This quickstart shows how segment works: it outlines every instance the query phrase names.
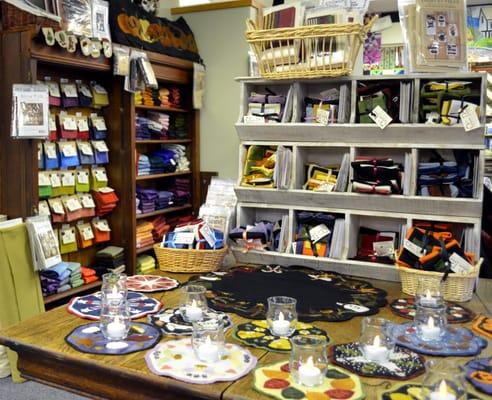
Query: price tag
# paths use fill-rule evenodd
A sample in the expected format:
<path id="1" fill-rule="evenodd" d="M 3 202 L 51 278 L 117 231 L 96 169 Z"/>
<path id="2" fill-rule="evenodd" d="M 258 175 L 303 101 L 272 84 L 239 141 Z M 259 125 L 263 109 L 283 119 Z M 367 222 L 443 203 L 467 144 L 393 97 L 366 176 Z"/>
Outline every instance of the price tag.
<path id="1" fill-rule="evenodd" d="M 95 117 L 92 117 L 92 123 L 95 127 L 96 129 L 100 131 L 104 131 L 107 130 L 107 129 L 104 118 L 99 116 Z"/>
<path id="2" fill-rule="evenodd" d="M 392 119 L 380 106 L 376 106 L 368 115 L 381 129 L 384 129 L 392 120 Z"/>
<path id="3" fill-rule="evenodd" d="M 80 230 L 82 236 L 84 240 L 90 240 L 94 238 L 94 234 L 90 225 L 84 225 Z"/>
<path id="4" fill-rule="evenodd" d="M 59 145 L 62 145 L 62 152 L 65 157 L 72 157 L 77 156 L 77 153 L 75 143 L 71 143 L 67 142 L 65 143 L 59 143 Z"/>
<path id="5" fill-rule="evenodd" d="M 49 122 L 49 130 L 52 131 L 56 131 L 56 120 L 55 115 L 51 114 L 50 114 L 48 122 Z"/>
<path id="6" fill-rule="evenodd" d="M 78 198 L 74 197 L 70 197 L 70 198 L 66 200 L 66 208 L 71 212 L 78 210 L 82 208 L 82 206 L 79 201 Z"/>
<path id="7" fill-rule="evenodd" d="M 95 204 L 93 200 L 92 196 L 88 195 L 84 196 L 81 196 L 81 198 L 82 204 L 84 208 L 95 208 Z"/>
<path id="8" fill-rule="evenodd" d="M 80 132 L 84 132 L 89 130 L 88 122 L 86 117 L 80 117 L 78 118 L 77 119 L 77 125 L 78 129 Z"/>
<path id="9" fill-rule="evenodd" d="M 98 188 L 98 192 L 105 193 L 110 193 L 114 192 L 114 189 L 113 189 L 109 187 L 103 187 L 99 189 Z"/>
<path id="10" fill-rule="evenodd" d="M 317 122 L 323 125 L 328 125 L 330 122 L 331 117 L 331 113 L 329 110 L 325 110 L 320 108 L 319 107 L 316 114 L 316 118 Z"/>
<path id="11" fill-rule="evenodd" d="M 48 159 L 56 159 L 57 157 L 56 149 L 56 145 L 53 143 L 45 143 L 44 146 L 46 155 Z"/>
<path id="12" fill-rule="evenodd" d="M 107 232 L 111 231 L 111 230 L 106 220 L 100 220 L 95 223 L 96 228 L 101 231 L 103 232 Z"/>
<path id="13" fill-rule="evenodd" d="M 404 239 L 404 242 L 403 247 L 411 253 L 417 257 L 421 258 L 424 254 L 424 253 L 423 249 L 409 240 L 408 239 Z"/>
<path id="14" fill-rule="evenodd" d="M 62 172 L 62 186 L 75 186 L 75 176 L 73 172 L 64 171 L 66 172 Z"/>
<path id="15" fill-rule="evenodd" d="M 60 97 L 60 91 L 58 83 L 49 81 L 45 81 L 46 85 L 48 86 L 49 94 L 52 97 Z"/>
<path id="16" fill-rule="evenodd" d="M 88 184 L 89 182 L 89 173 L 86 171 L 78 171 L 77 173 L 77 177 L 78 183 L 83 184 Z"/>
<path id="17" fill-rule="evenodd" d="M 449 260 L 451 264 L 451 270 L 456 273 L 470 273 L 473 268 L 473 266 L 466 260 L 458 254 L 457 253 L 453 253 L 449 258 Z"/>
<path id="18" fill-rule="evenodd" d="M 208 224 L 204 224 L 199 230 L 209 245 L 210 247 L 214 247 L 216 242 L 215 236 L 213 231 Z"/>
<path id="19" fill-rule="evenodd" d="M 38 174 L 38 185 L 41 186 L 50 186 L 51 184 L 49 176 L 46 174 L 41 172 L 39 173 Z"/>
<path id="20" fill-rule="evenodd" d="M 74 98 L 78 97 L 77 92 L 77 90 L 75 84 L 62 84 L 62 89 L 66 97 Z"/>
<path id="21" fill-rule="evenodd" d="M 50 177 L 51 185 L 53 188 L 60 187 L 61 185 L 61 181 L 59 176 L 57 173 L 53 173 L 49 175 L 51 176 Z"/>
<path id="22" fill-rule="evenodd" d="M 77 130 L 77 124 L 76 120 L 74 116 L 67 115 L 67 116 L 62 117 L 62 124 L 65 130 Z"/>
<path id="23" fill-rule="evenodd" d="M 335 186 L 335 184 L 330 183 L 326 182 L 321 184 L 315 189 L 315 191 L 328 192 L 332 192 Z"/>
<path id="24" fill-rule="evenodd" d="M 44 202 L 39 202 L 38 208 L 39 214 L 40 215 L 45 215 L 49 216 L 51 215 L 49 207 L 47 203 L 43 201 Z"/>
<path id="25" fill-rule="evenodd" d="M 107 92 L 105 88 L 98 84 L 95 84 L 92 86 L 96 93 L 101 94 L 107 94 Z"/>
<path id="26" fill-rule="evenodd" d="M 86 84 L 80 84 L 79 86 L 79 90 L 83 95 L 87 97 L 92 98 L 92 94 L 89 88 Z"/>
<path id="27" fill-rule="evenodd" d="M 93 172 L 97 181 L 100 182 L 106 182 L 108 181 L 106 173 L 104 169 L 95 169 L 97 170 L 93 170 Z"/>
<path id="28" fill-rule="evenodd" d="M 314 243 L 316 243 L 331 233 L 330 229 L 324 224 L 320 224 L 310 229 L 309 232 L 311 239 Z"/>
<path id="29" fill-rule="evenodd" d="M 65 211 L 61 202 L 62 201 L 56 200 L 49 203 L 54 213 L 55 212 L 57 214 L 65 214 Z"/>
<path id="30" fill-rule="evenodd" d="M 177 232 L 175 238 L 174 242 L 177 244 L 184 244 L 189 245 L 193 244 L 193 243 L 195 239 L 195 234 L 192 232 Z"/>
<path id="31" fill-rule="evenodd" d="M 468 105 L 466 105 L 464 109 L 461 113 L 460 115 L 463 126 L 465 131 L 470 131 L 480 127 L 480 122 L 474 106 Z"/>
<path id="32" fill-rule="evenodd" d="M 260 116 L 249 115 L 245 115 L 243 119 L 243 122 L 246 124 L 264 124 L 265 122 L 265 118 Z"/>
<path id="33" fill-rule="evenodd" d="M 95 147 L 98 152 L 108 152 L 109 150 L 105 142 L 103 141 L 92 141 L 93 146 Z"/>
<path id="34" fill-rule="evenodd" d="M 91 156 L 93 155 L 93 151 L 92 148 L 88 142 L 78 142 L 77 144 L 79 149 L 81 153 L 85 155 Z"/>
<path id="35" fill-rule="evenodd" d="M 61 234 L 62 242 L 62 243 L 66 245 L 67 244 L 74 243 L 75 241 L 75 233 L 74 229 L 68 229 L 66 230 L 62 230 Z"/>
<path id="36" fill-rule="evenodd" d="M 373 250 L 377 256 L 382 257 L 392 256 L 394 253 L 394 242 L 392 241 L 382 241 L 380 242 L 373 242 Z"/>

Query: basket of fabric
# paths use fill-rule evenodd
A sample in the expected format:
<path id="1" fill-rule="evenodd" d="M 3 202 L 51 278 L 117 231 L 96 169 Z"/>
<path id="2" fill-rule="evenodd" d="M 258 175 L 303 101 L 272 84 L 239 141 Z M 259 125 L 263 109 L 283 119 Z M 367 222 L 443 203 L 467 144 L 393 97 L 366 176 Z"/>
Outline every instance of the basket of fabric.
<path id="1" fill-rule="evenodd" d="M 55 29 L 60 29 L 60 25 L 57 21 L 44 17 L 34 15 L 4 1 L 1 2 L 2 24 L 2 29 L 5 31 L 11 31 L 24 29 L 27 27 L 32 26 L 51 27 Z"/>
<path id="2" fill-rule="evenodd" d="M 377 18 L 373 17 L 367 24 L 352 23 L 336 24 L 312 25 L 288 28 L 264 29 L 257 29 L 255 24 L 251 19 L 246 21 L 247 26 L 246 39 L 255 54 L 261 76 L 267 79 L 338 77 L 351 74 L 361 45 L 364 41 L 368 32 Z"/>
<path id="3" fill-rule="evenodd" d="M 478 262 L 474 265 L 473 270 L 466 274 L 456 273 L 452 273 L 448 274 L 447 278 L 444 282 L 442 289 L 444 299 L 448 301 L 462 302 L 471 300 L 483 260 L 481 257 Z M 425 271 L 404 266 L 397 266 L 399 271 L 402 287 L 402 291 L 406 294 L 415 296 L 419 279 L 423 278 L 431 281 L 435 281 L 437 285 L 442 279 L 444 274 L 440 272 Z"/>
<path id="4" fill-rule="evenodd" d="M 216 250 L 180 249 L 161 247 L 159 243 L 153 246 L 159 264 L 159 268 L 161 271 L 181 273 L 199 273 L 216 271 L 220 266 L 227 252 L 227 246 Z"/>

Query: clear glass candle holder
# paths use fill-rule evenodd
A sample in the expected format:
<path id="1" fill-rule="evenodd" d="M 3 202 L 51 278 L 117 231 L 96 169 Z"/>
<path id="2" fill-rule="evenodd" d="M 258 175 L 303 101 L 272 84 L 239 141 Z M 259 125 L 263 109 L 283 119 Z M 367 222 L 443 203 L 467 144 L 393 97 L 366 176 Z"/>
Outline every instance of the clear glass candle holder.
<path id="1" fill-rule="evenodd" d="M 440 305 L 428 307 L 420 304 L 417 305 L 414 320 L 414 324 L 419 338 L 425 341 L 439 341 L 446 332 L 447 324 L 447 307 L 445 303 L 441 303 Z"/>
<path id="2" fill-rule="evenodd" d="M 206 287 L 199 285 L 188 285 L 183 288 L 181 306 L 181 313 L 185 321 L 190 322 L 194 322 L 201 321 L 208 309 L 207 300 L 205 295 L 206 291 Z"/>
<path id="3" fill-rule="evenodd" d="M 125 339 L 127 337 L 130 326 L 130 314 L 127 301 L 123 301 L 116 303 L 117 302 L 103 304 L 101 308 L 100 321 L 100 328 L 102 333 L 107 340 L 116 341 Z"/>
<path id="4" fill-rule="evenodd" d="M 127 297 L 127 288 L 126 283 L 127 275 L 123 273 L 107 273 L 101 276 L 103 281 L 101 289 L 102 301 L 103 303 L 108 302 L 117 302 L 126 301 Z"/>
<path id="5" fill-rule="evenodd" d="M 389 360 L 395 346 L 395 341 L 392 333 L 393 325 L 390 321 L 383 318 L 373 317 L 366 317 L 362 319 L 361 334 L 359 341 L 359 345 L 365 359 L 377 363 L 383 363 Z"/>
<path id="6" fill-rule="evenodd" d="M 197 359 L 203 362 L 209 363 L 213 363 L 217 361 L 222 357 L 224 350 L 225 338 L 223 321 L 217 319 L 215 320 L 209 320 L 205 323 L 202 321 L 194 322 L 193 324 L 192 345 L 194 353 Z"/>
<path id="7" fill-rule="evenodd" d="M 465 389 L 464 379 L 464 375 L 463 371 L 455 361 L 441 360 L 431 360 L 426 362 L 426 372 L 422 384 L 422 398 L 425 400 L 465 400 L 467 397 L 467 393 Z"/>
<path id="8" fill-rule="evenodd" d="M 418 278 L 416 293 L 415 296 L 415 301 L 416 305 L 422 305 L 428 307 L 438 307 L 444 303 L 443 292 L 443 284 L 440 280 L 432 279 L 425 277 Z"/>
<path id="9" fill-rule="evenodd" d="M 312 387 L 322 385 L 328 365 L 328 358 L 326 348 L 326 340 L 321 337 L 313 335 L 298 335 L 291 338 L 292 349 L 289 363 L 290 373 L 295 382 L 304 386 Z"/>
<path id="10" fill-rule="evenodd" d="M 290 336 L 294 333 L 297 323 L 297 312 L 296 310 L 297 300 L 293 298 L 284 296 L 276 296 L 268 298 L 267 322 L 271 333 L 276 336 L 284 336 L 286 337 Z"/>

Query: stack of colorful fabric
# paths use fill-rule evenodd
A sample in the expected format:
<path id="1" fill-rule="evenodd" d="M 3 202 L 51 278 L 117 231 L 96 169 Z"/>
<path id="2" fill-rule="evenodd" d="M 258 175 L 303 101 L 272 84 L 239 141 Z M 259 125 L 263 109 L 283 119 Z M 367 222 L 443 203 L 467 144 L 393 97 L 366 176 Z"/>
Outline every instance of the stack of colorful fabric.
<path id="1" fill-rule="evenodd" d="M 43 295 L 43 296 L 47 296 L 56 293 L 60 293 L 64 291 L 68 290 L 72 287 L 69 284 L 70 270 L 68 269 L 69 265 L 67 262 L 62 262 L 48 269 L 44 270 L 40 272 L 40 277 Z"/>
<path id="2" fill-rule="evenodd" d="M 186 152 L 186 148 L 184 145 L 174 144 L 167 144 L 162 147 L 169 151 L 174 153 L 173 159 L 176 163 L 176 171 L 188 171 L 190 167 L 190 163 L 187 157 Z"/>
<path id="3" fill-rule="evenodd" d="M 158 199 L 158 194 L 156 190 L 139 187 L 137 187 L 136 191 L 136 195 L 139 200 L 139 208 L 143 214 L 149 213 L 155 211 L 156 207 L 156 203 Z"/>
<path id="4" fill-rule="evenodd" d="M 81 286 L 84 284 L 84 280 L 82 279 L 81 268 L 81 264 L 76 262 L 68 262 L 68 269 L 70 270 L 70 274 L 69 278 L 71 287 L 74 288 Z"/>
<path id="5" fill-rule="evenodd" d="M 189 178 L 175 178 L 175 186 L 173 190 L 175 196 L 174 201 L 175 205 L 182 205 L 188 203 L 190 200 L 191 195 L 190 192 L 191 182 Z"/>
<path id="6" fill-rule="evenodd" d="M 88 284 L 94 282 L 98 280 L 98 278 L 94 269 L 85 267 L 81 267 L 81 272 L 82 278 L 85 284 Z"/>
<path id="7" fill-rule="evenodd" d="M 151 139 L 151 134 L 149 129 L 148 128 L 148 119 L 142 116 L 137 115 L 136 118 L 136 138 L 141 140 L 150 139 Z"/>
<path id="8" fill-rule="evenodd" d="M 136 248 L 140 248 L 152 245 L 154 242 L 152 232 L 154 228 L 152 222 L 145 221 L 138 224 L 136 228 Z"/>
<path id="9" fill-rule="evenodd" d="M 165 233 L 167 233 L 171 228 L 171 227 L 166 221 L 165 217 L 161 215 L 152 220 L 153 229 L 152 232 L 154 242 L 160 242 Z"/>
<path id="10" fill-rule="evenodd" d="M 112 212 L 116 207 L 119 200 L 118 196 L 117 196 L 115 191 L 111 188 L 105 187 L 92 192 L 93 198 L 96 204 L 96 215 L 99 216 L 105 215 Z"/>
<path id="11" fill-rule="evenodd" d="M 147 87 L 143 93 L 143 104 L 148 106 L 152 106 L 156 105 L 156 100 L 157 100 L 152 89 Z"/>
<path id="12" fill-rule="evenodd" d="M 125 266 L 125 256 L 123 247 L 113 246 L 107 246 L 107 247 L 97 252 L 92 266 L 98 276 L 101 276 L 109 270 L 113 272 L 124 272 Z"/>
<path id="13" fill-rule="evenodd" d="M 157 197 L 155 201 L 155 207 L 157 210 L 166 208 L 170 207 L 174 205 L 174 193 L 169 191 L 158 191 L 157 193 Z"/>
<path id="14" fill-rule="evenodd" d="M 137 156 L 137 164 L 138 168 L 137 173 L 138 176 L 147 175 L 149 175 L 151 170 L 151 166 L 149 158 L 147 155 L 138 153 Z"/>
<path id="15" fill-rule="evenodd" d="M 155 155 L 155 153 L 153 153 L 149 156 L 150 166 L 150 174 L 159 174 L 163 173 L 168 172 L 166 164 L 163 159 L 162 157 Z"/>
<path id="16" fill-rule="evenodd" d="M 143 93 L 144 92 L 138 91 L 134 93 L 134 99 L 135 105 L 143 105 Z"/>
<path id="17" fill-rule="evenodd" d="M 155 258 L 149 255 L 139 255 L 137 258 L 136 274 L 151 274 L 155 271 L 156 267 L 156 262 Z"/>
<path id="18" fill-rule="evenodd" d="M 354 171 L 354 178 L 352 182 L 352 191 L 360 193 L 373 194 L 402 194 L 403 165 L 395 163 L 393 159 L 386 157 L 378 158 L 359 156 L 351 164 Z"/>
<path id="19" fill-rule="evenodd" d="M 152 112 L 150 111 L 146 114 L 149 121 L 149 129 L 152 134 L 158 139 L 167 139 L 168 137 L 167 133 L 169 129 L 170 122 L 170 118 L 168 114 L 163 113 L 159 112 Z M 159 131 L 156 127 L 160 127 Z"/>
<path id="20" fill-rule="evenodd" d="M 172 87 L 170 90 L 169 100 L 172 106 L 176 108 L 180 108 L 181 106 L 181 92 L 179 87 Z"/>
<path id="21" fill-rule="evenodd" d="M 161 88 L 158 90 L 159 96 L 159 100 L 162 107 L 167 107 L 171 106 L 169 98 L 170 92 L 167 88 Z"/>
<path id="22" fill-rule="evenodd" d="M 180 139 L 187 138 L 188 136 L 188 132 L 187 121 L 185 115 L 183 114 L 176 113 L 172 118 L 170 122 L 169 131 L 168 133 L 169 137 Z"/>

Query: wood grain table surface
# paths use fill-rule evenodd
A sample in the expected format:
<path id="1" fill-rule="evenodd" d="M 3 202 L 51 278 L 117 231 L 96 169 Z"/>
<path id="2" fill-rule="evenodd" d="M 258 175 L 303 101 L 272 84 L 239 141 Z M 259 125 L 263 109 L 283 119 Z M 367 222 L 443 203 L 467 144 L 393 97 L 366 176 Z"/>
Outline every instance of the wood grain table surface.
<path id="1" fill-rule="evenodd" d="M 68 313 L 63 306 L 0 331 L 0 343 L 18 351 L 19 357 L 18 367 L 24 377 L 96 399 L 125 399 L 140 400 L 146 399 L 181 399 L 194 398 L 240 400 L 263 399 L 269 398 L 253 390 L 252 385 L 253 377 L 252 373 L 234 382 L 224 382 L 205 385 L 189 384 L 165 377 L 155 375 L 148 369 L 144 360 L 145 351 L 122 356 L 94 355 L 78 352 L 67 344 L 63 338 L 76 327 L 90 322 Z M 357 317 L 345 322 L 315 322 L 314 325 L 326 330 L 332 339 L 332 344 L 356 341 L 360 333 L 361 318 Z M 477 291 L 472 300 L 463 304 L 479 315 L 492 315 L 492 281 L 482 280 Z M 372 378 L 361 378 L 367 400 L 377 400 L 379 391 L 398 382 Z M 247 347 L 256 358 L 259 366 L 288 359 L 288 354 L 278 354 L 255 348 Z M 162 300 L 164 307 L 174 307 L 180 303 L 180 288 L 169 292 L 147 293 L 148 295 Z M 400 290 L 400 284 L 375 280 L 370 280 L 373 285 L 388 292 L 388 301 L 404 296 Z M 386 306 L 380 310 L 379 316 L 401 323 L 409 321 L 394 315 Z M 183 282 L 187 281 L 190 275 L 160 273 Z M 235 314 L 230 314 L 235 325 L 246 321 L 246 319 Z M 492 355 L 491 340 L 489 346 L 480 353 L 482 357 Z M 232 329 L 227 332 L 226 340 L 233 342 Z M 472 358 L 453 358 L 458 363 L 464 363 Z M 177 338 L 163 336 L 163 341 Z M 421 382 L 422 376 L 412 381 Z M 463 325 L 471 328 L 471 323 Z"/>

